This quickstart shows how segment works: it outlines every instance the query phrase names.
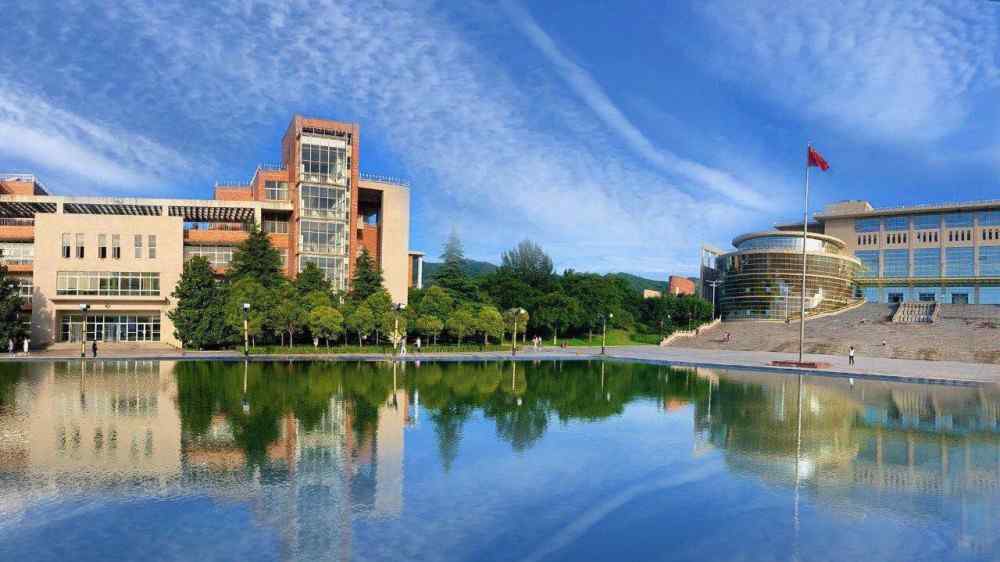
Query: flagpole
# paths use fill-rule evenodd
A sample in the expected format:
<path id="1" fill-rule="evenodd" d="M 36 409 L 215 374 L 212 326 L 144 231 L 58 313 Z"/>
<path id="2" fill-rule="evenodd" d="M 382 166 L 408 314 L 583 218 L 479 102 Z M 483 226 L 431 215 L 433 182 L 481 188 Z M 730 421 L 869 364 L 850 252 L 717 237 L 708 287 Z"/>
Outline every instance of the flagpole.
<path id="1" fill-rule="evenodd" d="M 800 316 L 799 363 L 803 362 L 804 339 L 805 333 L 805 309 L 806 287 L 807 265 L 807 254 L 806 250 L 807 244 L 808 216 L 810 157 L 811 144 L 807 144 L 807 160 L 805 180 L 803 235 L 802 262 L 802 278 L 800 300 Z"/>

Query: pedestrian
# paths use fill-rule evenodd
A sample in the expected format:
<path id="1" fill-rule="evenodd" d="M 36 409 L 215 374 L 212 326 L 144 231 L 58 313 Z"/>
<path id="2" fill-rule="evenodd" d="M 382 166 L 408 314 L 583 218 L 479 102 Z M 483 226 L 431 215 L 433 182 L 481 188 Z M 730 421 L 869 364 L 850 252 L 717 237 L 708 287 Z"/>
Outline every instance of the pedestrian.
<path id="1" fill-rule="evenodd" d="M 10 355 L 11 359 L 15 357 L 15 350 L 14 352 L 15 346 L 14 341 L 11 337 L 8 341 L 8 351 Z"/>
<path id="2" fill-rule="evenodd" d="M 24 355 L 27 356 L 29 352 L 29 347 L 30 339 L 26 337 L 23 341 L 23 347 Z"/>
<path id="3" fill-rule="evenodd" d="M 400 348 L 400 355 L 401 357 L 405 357 L 406 353 L 406 344 L 405 339 L 401 341 Z"/>
<path id="4" fill-rule="evenodd" d="M 849 365 L 852 366 L 855 364 L 855 349 L 853 345 L 849 347 Z"/>
<path id="5" fill-rule="evenodd" d="M 418 336 L 416 339 L 416 346 L 417 352 L 420 352 L 421 347 L 422 343 L 421 338 Z"/>
<path id="6" fill-rule="evenodd" d="M 98 353 L 98 345 L 96 340 L 93 340 L 91 348 L 92 352 L 92 356 L 97 359 Z"/>

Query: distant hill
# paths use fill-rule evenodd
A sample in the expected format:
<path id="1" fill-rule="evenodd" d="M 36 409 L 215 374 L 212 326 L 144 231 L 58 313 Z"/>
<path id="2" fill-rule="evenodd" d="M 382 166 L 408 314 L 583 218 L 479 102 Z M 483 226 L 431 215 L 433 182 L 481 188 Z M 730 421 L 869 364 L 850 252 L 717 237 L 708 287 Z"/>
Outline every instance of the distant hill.
<path id="1" fill-rule="evenodd" d="M 626 273 L 614 273 L 614 275 L 624 279 L 638 292 L 649 289 L 665 292 L 667 284 L 665 280 L 653 280 Z M 489 274 L 496 270 L 498 266 L 488 262 L 473 260 L 465 260 L 463 270 L 471 277 L 477 277 Z M 424 283 L 426 287 L 432 285 L 435 274 L 441 266 L 442 262 L 434 262 L 424 261 L 423 267 Z"/>
<path id="2" fill-rule="evenodd" d="M 666 288 L 667 284 L 666 280 L 653 280 L 622 272 L 613 274 L 611 274 L 626 280 L 636 291 L 641 293 L 644 289 L 649 289 L 661 292 L 661 293 L 666 292 Z"/>
<path id="3" fill-rule="evenodd" d="M 473 277 L 483 276 L 490 273 L 497 269 L 497 265 L 487 262 L 465 259 L 463 265 L 463 269 L 468 276 Z M 442 264 L 441 262 L 431 262 L 425 260 L 423 264 L 423 276 L 425 286 L 432 285 L 435 274 Z"/>

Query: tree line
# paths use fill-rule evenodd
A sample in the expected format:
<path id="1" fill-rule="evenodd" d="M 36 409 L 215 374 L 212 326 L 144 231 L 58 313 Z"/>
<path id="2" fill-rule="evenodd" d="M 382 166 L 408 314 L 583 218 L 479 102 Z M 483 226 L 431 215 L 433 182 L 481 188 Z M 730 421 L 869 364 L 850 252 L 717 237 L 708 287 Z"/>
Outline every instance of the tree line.
<path id="1" fill-rule="evenodd" d="M 267 235 L 256 228 L 238 248 L 224 277 L 220 281 L 205 257 L 195 257 L 186 262 L 174 294 L 177 307 L 168 314 L 175 324 L 175 335 L 186 347 L 202 349 L 241 345 L 244 333 L 244 303 L 250 304 L 245 320 L 251 345 L 305 342 L 327 346 L 337 343 L 364 345 L 392 344 L 419 339 L 425 344 L 474 342 L 484 346 L 500 342 L 514 332 L 554 338 L 592 334 L 602 325 L 647 334 L 665 334 L 677 327 L 708 320 L 711 305 L 698 298 L 666 296 L 646 300 L 621 277 L 568 271 L 561 275 L 555 274 L 551 258 L 536 244 L 527 240 L 501 256 L 502 266 L 488 275 L 472 278 L 463 271 L 464 253 L 460 240 L 453 234 L 443 246 L 442 265 L 427 289 L 410 288 L 407 308 L 396 307 L 385 287 L 380 269 L 366 249 L 362 251 L 355 264 L 348 291 L 335 292 L 320 269 L 309 262 L 293 282 L 283 275 L 280 255 L 271 245 Z"/>

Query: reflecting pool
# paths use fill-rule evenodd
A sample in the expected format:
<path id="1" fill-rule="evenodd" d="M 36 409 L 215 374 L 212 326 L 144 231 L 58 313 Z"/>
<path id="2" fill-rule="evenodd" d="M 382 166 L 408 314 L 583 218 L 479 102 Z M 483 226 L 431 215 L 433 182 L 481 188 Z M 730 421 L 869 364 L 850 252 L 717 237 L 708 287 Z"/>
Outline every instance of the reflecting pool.
<path id="1" fill-rule="evenodd" d="M 1000 551 L 1000 387 L 924 385 L 600 362 L 482 363 L 251 363 L 124 361 L 0 364 L 0 560 L 624 560 L 999 560 Z"/>

